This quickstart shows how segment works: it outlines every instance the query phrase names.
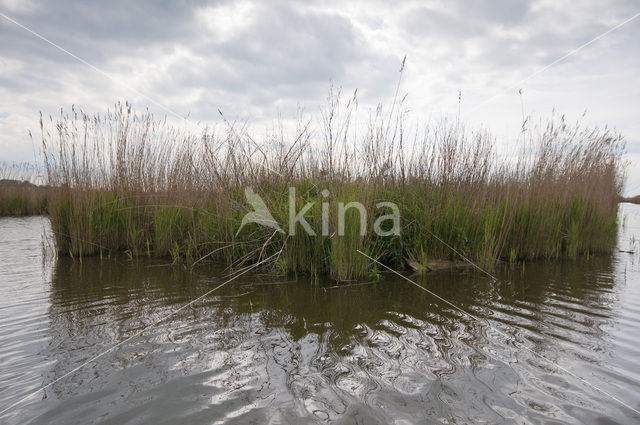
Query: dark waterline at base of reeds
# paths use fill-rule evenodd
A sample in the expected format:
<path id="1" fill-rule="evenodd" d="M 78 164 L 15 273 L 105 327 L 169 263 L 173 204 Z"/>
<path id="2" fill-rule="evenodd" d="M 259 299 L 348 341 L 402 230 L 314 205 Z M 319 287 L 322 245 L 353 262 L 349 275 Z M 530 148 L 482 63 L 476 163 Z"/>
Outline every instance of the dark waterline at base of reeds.
<path id="1" fill-rule="evenodd" d="M 425 264 L 434 259 L 459 260 L 461 255 L 490 270 L 498 260 L 512 262 L 545 258 L 575 258 L 613 249 L 617 230 L 616 215 L 624 174 L 621 158 L 625 146 L 621 136 L 609 130 L 583 129 L 560 118 L 521 134 L 519 155 L 499 158 L 494 149 L 494 139 L 485 132 L 466 132 L 461 125 L 444 122 L 415 133 L 409 140 L 403 115 L 384 115 L 381 110 L 370 120 L 367 131 L 357 137 L 349 130 L 353 103 L 333 95 L 320 120 L 321 143 L 309 120 L 301 119 L 291 135 L 280 129 L 257 143 L 246 128 L 226 121 L 222 132 L 205 130 L 200 134 L 182 132 L 148 114 L 138 115 L 126 104 L 102 116 L 89 117 L 74 109 L 70 115 L 41 121 L 44 164 L 48 178 L 47 207 L 58 253 L 78 257 L 125 252 L 131 256 L 169 257 L 173 262 L 189 266 L 214 261 L 237 269 L 264 261 L 261 267 L 275 273 L 325 274 L 339 280 L 378 276 L 379 269 L 361 251 L 396 269 L 405 269 L 408 263 Z M 284 233 L 252 223 L 237 233 L 244 215 L 252 210 L 243 196 L 246 187 L 261 195 L 275 220 L 283 225 Z M 375 207 L 380 201 L 397 203 L 401 216 L 399 234 L 379 236 L 372 230 L 375 219 L 390 212 Z M 296 188 L 296 212 L 307 203 L 314 202 L 305 217 L 318 236 L 310 236 L 300 226 L 292 236 L 288 230 L 290 186 Z M 353 208 L 345 213 L 345 234 L 337 236 L 338 203 L 360 202 L 368 213 L 365 236 L 360 235 L 360 214 Z M 329 232 L 322 237 L 322 203 L 329 206 Z"/>

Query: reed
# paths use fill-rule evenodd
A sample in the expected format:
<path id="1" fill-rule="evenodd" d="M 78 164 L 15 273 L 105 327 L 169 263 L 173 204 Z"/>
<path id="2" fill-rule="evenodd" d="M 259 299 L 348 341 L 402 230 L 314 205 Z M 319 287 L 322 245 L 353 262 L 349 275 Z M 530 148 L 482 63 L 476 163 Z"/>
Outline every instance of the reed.
<path id="1" fill-rule="evenodd" d="M 268 267 L 275 272 L 327 274 L 341 281 L 376 274 L 378 269 L 359 253 L 358 249 L 396 268 L 404 268 L 408 260 L 423 262 L 433 259 L 455 259 L 456 255 L 451 248 L 488 268 L 500 260 L 511 261 L 582 256 L 609 250 L 615 244 L 617 203 L 622 189 L 624 138 L 609 129 L 586 129 L 557 117 L 522 134 L 518 155 L 501 156 L 496 153 L 494 138 L 485 131 L 468 131 L 458 123 L 442 122 L 408 136 L 404 113 L 388 113 L 379 108 L 370 119 L 365 132 L 355 132 L 352 118 L 356 103 L 333 91 L 316 127 L 311 119 L 300 119 L 294 131 L 287 132 L 281 127 L 257 141 L 246 126 L 226 121 L 221 129 L 206 129 L 199 133 L 182 131 L 148 113 L 138 114 L 126 103 L 101 116 L 88 116 L 76 109 L 56 120 L 41 118 L 43 158 L 48 180 L 48 209 L 59 253 L 75 256 L 104 255 L 123 250 L 133 256 L 167 257 L 188 266 L 214 260 L 238 268 L 272 257 Z M 250 211 L 243 192 L 248 186 L 261 196 L 284 232 L 252 223 L 237 233 L 244 215 Z M 375 207 L 381 200 L 397 203 L 401 217 L 400 234 L 382 237 L 373 232 L 374 219 L 386 212 Z M 306 202 L 315 202 L 304 217 L 318 235 L 310 236 L 299 227 L 295 235 L 288 233 L 289 187 L 296 188 L 297 212 Z M 364 236 L 359 233 L 361 218 L 355 209 L 347 210 L 344 235 L 338 235 L 338 203 L 361 202 L 369 215 Z M 321 234 L 323 202 L 329 207 L 328 235 Z M 403 111 L 399 103 L 391 111 Z"/>
<path id="2" fill-rule="evenodd" d="M 45 214 L 47 205 L 46 192 L 45 188 L 31 183 L 37 180 L 37 169 L 32 165 L 24 163 L 0 163 L 0 216 L 19 216 Z"/>

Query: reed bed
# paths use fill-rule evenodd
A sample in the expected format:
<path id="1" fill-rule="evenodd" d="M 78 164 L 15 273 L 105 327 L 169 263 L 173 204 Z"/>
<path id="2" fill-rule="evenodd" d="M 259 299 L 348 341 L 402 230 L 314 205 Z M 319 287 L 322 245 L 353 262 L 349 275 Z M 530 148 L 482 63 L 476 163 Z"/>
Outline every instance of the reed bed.
<path id="1" fill-rule="evenodd" d="M 169 257 L 174 262 L 192 266 L 215 260 L 238 269 L 268 259 L 264 267 L 276 273 L 328 274 L 339 281 L 377 275 L 378 269 L 356 250 L 360 250 L 397 269 L 405 268 L 408 261 L 426 262 L 432 259 L 455 259 L 461 254 L 489 269 L 500 260 L 511 262 L 544 258 L 572 258 L 610 250 L 615 244 L 617 203 L 622 189 L 624 140 L 619 134 L 607 129 L 586 129 L 557 117 L 522 134 L 517 155 L 498 155 L 494 138 L 485 131 L 467 131 L 459 122 L 442 122 L 409 131 L 402 105 L 396 103 L 389 113 L 378 107 L 364 130 L 354 125 L 355 98 L 345 99 L 334 91 L 318 119 L 300 118 L 294 129 L 280 127 L 261 138 L 254 137 L 246 125 L 225 120 L 223 125 L 196 133 L 181 130 L 148 113 L 138 114 L 127 104 L 120 104 L 104 115 L 88 116 L 76 109 L 56 119 L 41 119 L 43 157 L 48 179 L 48 207 L 58 252 L 76 257 L 124 252 L 131 256 Z M 243 191 L 248 187 L 261 196 L 284 232 L 252 223 L 237 233 L 244 215 L 251 211 Z M 381 237 L 373 231 L 375 218 L 390 211 L 375 206 L 382 200 L 397 203 L 400 213 L 400 233 Z M 306 202 L 315 202 L 304 217 L 317 234 L 311 237 L 300 226 L 292 236 L 288 228 L 290 187 L 295 188 L 298 212 Z M 338 202 L 362 202 L 368 214 L 365 235 L 361 235 L 359 212 L 353 208 L 346 211 L 344 235 L 338 235 Z M 328 234 L 322 234 L 322 203 L 329 210 Z"/>

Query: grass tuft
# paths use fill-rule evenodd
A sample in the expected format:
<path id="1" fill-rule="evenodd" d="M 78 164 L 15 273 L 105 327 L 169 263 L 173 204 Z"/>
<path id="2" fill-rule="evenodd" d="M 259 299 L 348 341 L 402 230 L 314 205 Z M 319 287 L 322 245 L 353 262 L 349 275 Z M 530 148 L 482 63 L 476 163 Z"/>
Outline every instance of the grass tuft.
<path id="1" fill-rule="evenodd" d="M 355 101 L 345 102 L 334 92 L 320 121 L 321 141 L 314 137 L 310 120 L 301 120 L 290 137 L 280 129 L 257 143 L 247 129 L 228 122 L 222 132 L 206 131 L 198 135 L 178 130 L 148 113 L 136 114 L 128 104 L 120 104 L 107 114 L 91 117 L 75 109 L 56 120 L 41 120 L 43 155 L 48 182 L 47 205 L 59 252 L 77 257 L 123 251 L 135 256 L 170 257 L 174 262 L 189 265 L 215 260 L 238 268 L 273 256 L 272 270 L 279 273 L 328 274 L 339 280 L 378 275 L 379 271 L 356 250 L 361 250 L 393 267 L 404 268 L 408 260 L 425 263 L 433 259 L 460 259 L 433 235 L 485 268 L 491 268 L 501 259 L 511 262 L 544 258 L 574 257 L 610 250 L 615 244 L 617 206 L 623 181 L 624 138 L 608 129 L 585 129 L 560 117 L 521 134 L 519 153 L 509 156 L 498 156 L 493 138 L 485 132 L 473 132 L 445 121 L 406 138 L 405 116 L 377 110 L 364 133 L 356 133 L 351 122 Z M 284 232 L 250 223 L 237 234 L 243 216 L 251 210 L 243 195 L 248 186 L 261 196 Z M 400 234 L 381 237 L 372 232 L 375 219 L 390 212 L 375 206 L 384 201 L 397 203 L 401 215 Z M 288 187 L 296 187 L 296 212 L 309 201 L 314 203 L 305 217 L 317 235 L 307 235 L 299 225 L 294 236 L 289 233 Z M 344 235 L 337 235 L 339 203 L 360 202 L 366 207 L 365 236 L 360 234 L 361 216 L 355 208 L 346 210 Z M 327 203 L 330 214 L 327 235 L 323 235 L 322 203 Z M 390 110 L 402 111 L 401 104 Z"/>

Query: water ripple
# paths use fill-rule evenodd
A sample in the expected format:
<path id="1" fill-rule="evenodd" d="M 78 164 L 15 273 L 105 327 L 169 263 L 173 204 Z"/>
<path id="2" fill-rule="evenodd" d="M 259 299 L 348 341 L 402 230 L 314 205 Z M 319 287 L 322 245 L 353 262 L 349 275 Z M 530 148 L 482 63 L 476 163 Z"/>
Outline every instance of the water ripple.
<path id="1" fill-rule="evenodd" d="M 64 424 L 225 423 L 633 423 L 640 420 L 633 412 L 555 366 L 560 366 L 638 408 L 640 341 L 640 262 L 635 256 L 613 256 L 579 262 L 529 264 L 525 273 L 506 271 L 505 281 L 491 282 L 469 271 L 423 277 L 421 284 L 482 319 L 478 322 L 403 281 L 386 275 L 378 284 L 329 289 L 306 280 L 265 286 L 258 276 L 247 276 L 130 341 L 0 417 L 0 423 Z M 52 381 L 218 284 L 225 273 L 217 268 L 202 268 L 190 273 L 144 261 L 86 259 L 80 264 L 64 258 L 48 266 L 39 247 L 44 221 L 35 219 L 0 219 L 0 230 L 10 236 L 0 241 L 0 277 L 5 289 L 0 298 L 0 409 Z"/>

